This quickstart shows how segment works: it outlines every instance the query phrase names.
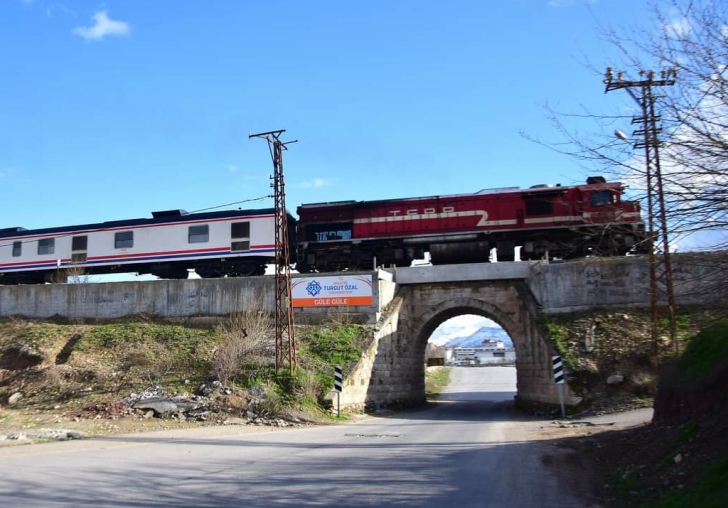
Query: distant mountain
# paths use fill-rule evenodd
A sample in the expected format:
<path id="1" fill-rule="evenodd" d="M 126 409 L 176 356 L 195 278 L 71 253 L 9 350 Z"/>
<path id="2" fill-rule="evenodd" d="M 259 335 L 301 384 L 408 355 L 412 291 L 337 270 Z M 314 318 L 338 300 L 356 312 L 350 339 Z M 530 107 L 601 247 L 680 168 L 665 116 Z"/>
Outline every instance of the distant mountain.
<path id="1" fill-rule="evenodd" d="M 460 346 L 461 347 L 480 347 L 484 340 L 499 340 L 503 341 L 506 347 L 512 347 L 512 342 L 509 336 L 502 328 L 495 326 L 482 326 L 473 332 L 466 327 L 460 329 L 456 328 L 434 339 L 429 341 L 439 346 L 452 347 Z"/>

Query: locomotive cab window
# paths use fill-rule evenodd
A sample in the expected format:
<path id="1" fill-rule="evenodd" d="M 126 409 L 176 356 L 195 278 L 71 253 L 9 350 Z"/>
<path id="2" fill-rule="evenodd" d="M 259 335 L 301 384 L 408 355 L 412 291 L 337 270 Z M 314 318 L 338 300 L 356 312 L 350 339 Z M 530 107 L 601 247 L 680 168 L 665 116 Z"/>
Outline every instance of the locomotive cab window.
<path id="1" fill-rule="evenodd" d="M 209 241 L 209 225 L 200 225 L 198 226 L 190 226 L 188 232 L 188 243 L 205 243 Z"/>
<path id="2" fill-rule="evenodd" d="M 133 231 L 128 231 L 126 232 L 121 232 L 115 233 L 115 248 L 118 249 L 133 248 Z"/>
<path id="3" fill-rule="evenodd" d="M 610 191 L 595 191 L 591 193 L 590 200 L 592 207 L 606 206 L 612 204 L 613 200 L 612 195 Z"/>
<path id="4" fill-rule="evenodd" d="M 12 247 L 12 256 L 15 257 L 20 257 L 22 253 L 22 242 L 20 241 L 14 241 Z"/>
<path id="5" fill-rule="evenodd" d="M 248 222 L 231 223 L 231 251 L 246 251 L 250 250 L 250 223 Z"/>
<path id="6" fill-rule="evenodd" d="M 38 255 L 46 255 L 55 253 L 54 252 L 55 241 L 54 237 L 49 239 L 42 239 L 38 240 L 38 249 L 37 251 Z"/>
<path id="7" fill-rule="evenodd" d="M 314 241 L 321 242 L 326 241 L 351 240 L 353 228 L 351 222 L 343 222 L 339 223 L 329 223 L 311 226 L 307 229 L 306 233 L 308 241 Z"/>
<path id="8" fill-rule="evenodd" d="M 540 199 L 535 198 L 531 199 L 526 199 L 526 214 L 530 216 L 531 215 L 548 215 L 553 213 L 553 201 L 546 199 Z"/>

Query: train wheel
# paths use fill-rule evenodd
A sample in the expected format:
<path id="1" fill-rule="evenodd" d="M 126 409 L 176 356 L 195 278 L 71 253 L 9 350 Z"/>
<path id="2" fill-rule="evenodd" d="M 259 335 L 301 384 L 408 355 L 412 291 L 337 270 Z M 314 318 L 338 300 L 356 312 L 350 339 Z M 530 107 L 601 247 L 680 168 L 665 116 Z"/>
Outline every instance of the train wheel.
<path id="1" fill-rule="evenodd" d="M 233 269 L 232 267 L 228 272 L 228 275 L 242 277 L 264 275 L 266 267 L 264 264 L 248 263 L 236 265 Z"/>
<path id="2" fill-rule="evenodd" d="M 496 244 L 496 249 L 498 262 L 511 262 L 515 260 L 515 246 L 514 242 L 510 241 L 497 241 Z"/>
<path id="3" fill-rule="evenodd" d="M 295 269 L 300 273 L 311 273 L 315 272 L 315 269 L 309 265 L 297 263 Z"/>
<path id="4" fill-rule="evenodd" d="M 189 272 L 185 269 L 177 269 L 169 272 L 165 278 L 175 280 L 180 280 L 187 279 L 189 275 Z"/>
<path id="5" fill-rule="evenodd" d="M 201 278 L 206 278 L 204 279 L 210 278 L 219 277 L 222 275 L 210 269 L 199 268 L 195 268 L 195 273 Z"/>

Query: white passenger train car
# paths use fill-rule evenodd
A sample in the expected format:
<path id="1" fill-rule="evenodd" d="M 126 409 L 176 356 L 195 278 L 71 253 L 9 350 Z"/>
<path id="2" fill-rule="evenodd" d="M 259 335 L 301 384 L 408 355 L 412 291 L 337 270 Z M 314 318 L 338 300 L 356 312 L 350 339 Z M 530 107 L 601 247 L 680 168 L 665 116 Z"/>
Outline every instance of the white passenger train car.
<path id="1" fill-rule="evenodd" d="M 89 274 L 124 273 L 129 272 L 148 273 L 164 278 L 187 278 L 188 270 L 194 268 L 201 277 L 258 275 L 264 273 L 266 263 L 273 262 L 275 253 L 275 221 L 273 209 L 223 211 L 191 214 L 181 210 L 153 212 L 151 219 L 135 219 L 74 226 L 29 230 L 20 227 L 0 229 L 0 284 L 42 283 L 59 279 L 55 275 L 71 268 Z M 295 218 L 288 216 L 290 231 L 295 231 Z"/>

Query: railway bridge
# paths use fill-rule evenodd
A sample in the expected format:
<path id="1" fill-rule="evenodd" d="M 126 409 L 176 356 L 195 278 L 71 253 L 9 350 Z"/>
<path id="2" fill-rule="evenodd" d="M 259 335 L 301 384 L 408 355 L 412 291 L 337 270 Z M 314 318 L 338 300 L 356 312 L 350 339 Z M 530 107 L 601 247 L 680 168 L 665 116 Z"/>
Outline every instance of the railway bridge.
<path id="1" fill-rule="evenodd" d="M 518 397 L 525 401 L 558 403 L 558 394 L 551 376 L 550 357 L 555 351 L 538 324 L 538 313 L 578 312 L 598 308 L 649 305 L 648 261 L 641 257 L 595 258 L 563 263 L 526 262 L 494 263 L 403 268 L 370 272 L 374 281 L 374 305 L 346 309 L 355 320 L 376 325 L 375 339 L 352 372 L 347 373 L 341 407 L 382 406 L 396 404 L 414 404 L 424 401 L 424 353 L 429 336 L 445 320 L 463 314 L 477 314 L 491 319 L 503 327 L 513 341 L 516 349 Z M 0 286 L 0 317 L 19 316 L 42 319 L 57 316 L 73 321 L 99 321 L 137 315 L 150 315 L 196 323 L 202 322 L 253 306 L 274 309 L 274 285 L 272 277 L 239 278 L 105 283 Z M 673 256 L 677 304 L 696 303 L 714 298 L 704 291 L 705 281 L 710 281 L 715 264 L 709 254 Z M 297 323 L 314 323 L 341 309 L 304 308 L 296 310 Z M 567 402 L 575 402 L 573 394 L 567 393 Z"/>
<path id="2" fill-rule="evenodd" d="M 551 356 L 557 353 L 539 323 L 539 314 L 582 312 L 595 309 L 649 306 L 649 268 L 645 257 L 623 258 L 595 258 L 563 263 L 522 262 L 405 268 L 391 271 L 391 281 L 380 275 L 380 310 L 376 343 L 346 380 L 342 402 L 343 406 L 407 404 L 421 403 L 425 400 L 424 359 L 427 342 L 433 331 L 446 320 L 462 314 L 480 315 L 496 322 L 508 333 L 516 348 L 517 389 L 519 400 L 557 404 L 560 398 L 552 374 Z M 716 265 L 711 255 L 682 255 L 673 257 L 676 296 L 679 304 L 693 304 L 711 300 L 715 296 L 704 289 Z M 578 398 L 565 386 L 567 404 L 578 403 Z"/>
<path id="3" fill-rule="evenodd" d="M 352 396 L 358 387 L 366 386 L 364 402 L 371 404 L 410 404 L 424 402 L 424 358 L 428 339 L 438 326 L 450 318 L 467 314 L 479 315 L 493 320 L 506 331 L 513 342 L 516 350 L 518 394 L 523 399 L 542 402 L 558 402 L 558 394 L 551 379 L 550 364 L 553 350 L 538 324 L 539 303 L 526 281 L 533 275 L 535 263 L 501 263 L 495 264 L 419 268 L 398 270 L 393 274 L 397 292 L 380 317 L 376 355 L 371 356 L 371 367 L 366 366 L 357 378 L 355 373 L 350 380 Z"/>

